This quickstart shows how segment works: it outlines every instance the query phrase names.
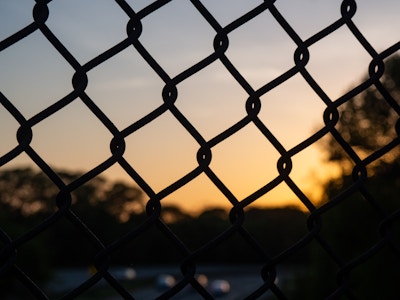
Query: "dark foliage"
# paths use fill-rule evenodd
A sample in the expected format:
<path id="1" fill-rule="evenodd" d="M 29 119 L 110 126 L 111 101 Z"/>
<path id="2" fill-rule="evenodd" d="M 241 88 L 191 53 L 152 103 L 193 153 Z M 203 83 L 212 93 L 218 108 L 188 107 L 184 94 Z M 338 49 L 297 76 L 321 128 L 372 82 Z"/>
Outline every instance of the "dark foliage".
<path id="1" fill-rule="evenodd" d="M 321 215 L 322 228 L 320 235 L 336 256 L 336 261 L 318 244 L 313 247 L 309 272 L 299 280 L 299 286 L 295 296 L 306 299 L 324 299 L 331 295 L 340 287 L 346 287 L 344 295 L 336 299 L 399 299 L 400 293 L 397 287 L 400 276 L 400 204 L 399 200 L 400 182 L 400 151 L 397 125 L 399 121 L 398 107 L 400 100 L 400 56 L 394 56 L 385 61 L 385 72 L 379 82 L 339 107 L 340 116 L 339 121 L 335 127 L 342 138 L 349 144 L 360 159 L 367 161 L 365 165 L 367 176 L 358 178 L 359 173 L 351 174 L 357 164 L 341 146 L 333 136 L 329 137 L 328 143 L 324 145 L 329 160 L 342 166 L 342 177 L 330 180 L 325 187 L 325 194 L 329 205 L 334 206 Z M 370 156 L 386 147 L 389 151 L 369 160 Z M 351 195 L 345 197 L 341 196 L 346 189 L 352 189 Z M 388 148 L 388 144 L 395 145 Z"/>
<path id="2" fill-rule="evenodd" d="M 223 209 L 212 209 L 195 216 L 189 215 L 174 206 L 163 206 L 159 219 L 142 233 L 132 237 L 130 241 L 109 257 L 112 266 L 129 266 L 143 264 L 168 264 L 182 262 L 185 256 L 165 235 L 156 223 L 161 221 L 181 240 L 190 251 L 196 251 L 230 228 L 232 224 L 227 216 L 229 212 Z M 104 245 L 108 246 L 127 234 L 134 232 L 147 218 L 144 208 L 145 203 L 138 189 L 121 182 L 111 183 L 102 178 L 95 178 L 72 193 L 72 203 L 69 211 L 79 217 Z M 16 265 L 37 283 L 41 284 L 51 277 L 52 271 L 65 267 L 77 267 L 90 268 L 101 249 L 95 244 L 72 222 L 64 215 L 41 233 L 17 248 Z M 28 235 L 30 230 L 58 212 L 56 201 L 58 190 L 44 174 L 28 168 L 7 170 L 0 172 L 0 228 L 9 235 L 10 240 L 17 240 Z M 289 247 L 303 236 L 307 231 L 305 225 L 306 215 L 299 210 L 287 208 L 269 210 L 263 209 L 251 209 L 246 211 L 243 227 L 263 248 L 271 256 L 277 255 Z M 236 232 L 210 251 L 206 251 L 196 259 L 201 263 L 252 263 L 265 261 L 263 255 L 250 246 L 240 233 Z M 1 275 L 0 292 L 15 291 L 19 284 L 11 270 Z M 64 182 L 72 182 L 81 175 L 77 173 L 59 172 Z M 2 250 L 6 248 L 6 243 L 2 243 Z"/>

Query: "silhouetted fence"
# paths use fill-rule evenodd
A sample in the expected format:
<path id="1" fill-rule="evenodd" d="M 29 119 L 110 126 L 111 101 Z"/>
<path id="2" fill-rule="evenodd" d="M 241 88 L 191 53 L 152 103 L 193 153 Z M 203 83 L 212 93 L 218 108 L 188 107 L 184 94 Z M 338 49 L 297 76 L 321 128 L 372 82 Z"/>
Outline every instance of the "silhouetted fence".
<path id="1" fill-rule="evenodd" d="M 156 1 L 137 12 L 124 0 L 115 1 L 129 18 L 126 28 L 126 38 L 106 51 L 82 65 L 78 61 L 46 24 L 51 12 L 46 1 L 37 0 L 33 8 L 33 22 L 0 42 L 0 52 L 20 42 L 34 33 L 42 35 L 75 71 L 72 80 L 73 91 L 27 120 L 7 96 L 0 93 L 0 102 L 20 126 L 16 133 L 18 145 L 0 158 L 0 166 L 4 168 L 23 152 L 44 172 L 59 192 L 54 202 L 56 211 L 17 237 L 10 234 L 11 229 L 0 221 L 1 259 L 1 278 L 14 278 L 31 293 L 33 298 L 46 299 L 50 298 L 41 284 L 24 272 L 24 266 L 19 264 L 19 257 L 27 255 L 24 247 L 61 221 L 70 223 L 93 248 L 96 255 L 86 264 L 95 266 L 89 279 L 78 283 L 61 298 L 68 299 L 82 296 L 102 280 L 124 299 L 135 299 L 135 292 L 126 287 L 110 271 L 112 257 L 129 245 L 142 242 L 141 237 L 155 230 L 173 245 L 180 259 L 181 277 L 173 287 L 159 293 L 159 297 L 168 299 L 180 294 L 187 286 L 191 286 L 196 294 L 209 300 L 215 296 L 199 280 L 197 268 L 202 257 L 214 251 L 234 236 L 240 236 L 262 263 L 258 269 L 260 284 L 246 298 L 269 297 L 279 299 L 297 299 L 294 290 L 317 289 L 310 278 L 320 277 L 332 284 L 329 293 L 322 296 L 331 299 L 358 299 L 357 287 L 365 278 L 358 273 L 366 272 L 364 266 L 374 261 L 379 254 L 388 252 L 392 266 L 399 266 L 400 255 L 398 224 L 400 220 L 398 174 L 397 168 L 392 175 L 398 184 L 388 188 L 394 188 L 391 210 L 385 209 L 380 197 L 369 190 L 367 168 L 399 147 L 399 114 L 398 94 L 391 94 L 380 81 L 384 75 L 386 61 L 400 49 L 399 41 L 378 54 L 351 20 L 357 14 L 356 1 L 344 0 L 340 6 L 341 18 L 304 41 L 275 6 L 275 1 L 265 1 L 224 27 L 214 17 L 199 0 L 190 1 L 193 9 L 198 11 L 215 32 L 213 43 L 214 52 L 172 78 L 141 43 L 143 21 L 170 1 Z M 111 156 L 102 163 L 71 182 L 65 182 L 35 150 L 31 143 L 34 136 L 32 128 L 74 102 L 79 101 L 86 105 L 113 137 L 110 141 Z M 139 120 L 120 130 L 113 123 L 85 91 L 90 84 L 87 73 L 126 49 L 138 53 L 164 82 L 164 88 L 158 92 L 164 103 Z M 149 197 L 146 207 L 146 218 L 110 243 L 103 241 L 96 233 L 96 228 L 90 228 L 85 220 L 77 217 L 70 194 L 109 168 L 118 163 Z M 126 146 L 125 139 L 167 112 L 171 113 L 198 144 L 197 167 L 161 191 L 156 192 L 129 163 L 124 154 Z M 228 76 L 232 76 L 247 95 L 242 106 L 248 114 L 232 126 L 207 141 L 177 106 L 179 85 L 196 73 L 207 68 L 217 61 L 224 65 Z M 297 46 L 292 67 L 255 91 L 225 53 L 229 48 L 229 36 L 249 20 L 260 17 L 265 10 L 269 12 Z M 244 199 L 238 199 L 210 167 L 213 148 L 248 125 L 252 123 L 280 154 L 277 164 L 278 176 Z M 165 222 L 162 217 L 164 199 L 200 175 L 206 176 L 231 204 L 228 227 L 200 247 L 192 249 L 175 233 L 171 224 Z M 289 150 L 285 148 L 258 116 L 262 104 L 261 97 L 296 75 L 302 76 L 326 107 L 323 116 L 325 126 Z M 360 84 L 336 99 L 331 99 L 307 70 L 307 64 L 312 58 L 308 49 L 343 27 L 352 34 L 370 57 L 369 76 Z M 286 184 L 308 210 L 307 232 L 288 248 L 274 255 L 243 225 L 246 220 L 246 208 L 280 184 Z M 347 156 L 352 165 L 352 176 L 343 178 L 342 190 L 333 189 L 328 202 L 316 207 L 291 178 L 291 170 L 295 167 L 292 158 L 329 134 Z M 372 86 L 375 87 L 397 120 L 391 129 L 397 134 L 393 139 L 385 140 L 384 145 L 364 156 L 360 155 L 337 128 L 341 107 Z M 318 252 L 316 256 L 324 256 L 317 263 L 315 268 L 305 262 L 298 279 L 293 279 L 290 289 L 279 284 L 280 268 L 289 264 L 294 257 L 311 248 Z M 348 217 L 343 234 L 358 228 L 352 237 L 347 237 L 348 244 L 336 243 L 330 237 L 332 214 L 340 218 Z M 376 277 L 366 280 L 372 294 L 386 294 L 373 284 L 381 277 L 390 282 L 396 270 L 386 273 L 386 267 L 376 272 Z M 370 209 L 373 215 L 358 216 L 357 204 L 347 213 L 342 213 L 355 194 L 360 195 L 359 205 Z M 358 234 L 369 235 L 371 229 L 371 239 L 349 255 L 342 255 L 341 248 L 351 248 Z M 333 275 L 325 277 L 324 268 L 326 261 Z M 388 288 L 394 300 L 400 296 Z M 383 183 L 377 188 L 387 189 Z M 67 248 L 63 255 L 68 256 Z"/>

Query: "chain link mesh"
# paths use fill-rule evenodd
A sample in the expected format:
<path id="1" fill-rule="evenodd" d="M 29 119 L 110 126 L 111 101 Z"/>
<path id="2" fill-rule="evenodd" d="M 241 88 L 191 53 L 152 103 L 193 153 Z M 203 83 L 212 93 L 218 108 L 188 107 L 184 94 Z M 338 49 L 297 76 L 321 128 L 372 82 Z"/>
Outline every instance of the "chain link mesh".
<path id="1" fill-rule="evenodd" d="M 339 107 L 374 84 L 394 111 L 400 116 L 400 107 L 380 83 L 385 65 L 384 60 L 400 49 L 400 42 L 396 43 L 379 53 L 374 49 L 352 21 L 357 11 L 355 0 L 344 0 L 340 8 L 341 18 L 304 41 L 281 14 L 274 1 L 265 1 L 225 26 L 221 25 L 199 0 L 190 0 L 190 5 L 199 12 L 215 33 L 212 52 L 198 62 L 173 77 L 163 68 L 141 42 L 143 21 L 171 1 L 157 1 L 136 12 L 125 0 L 115 0 L 116 5 L 127 15 L 126 38 L 82 65 L 46 24 L 51 12 L 48 6 L 50 1 L 36 0 L 33 10 L 33 22 L 0 42 L 0 52 L 34 34 L 41 34 L 74 70 L 72 81 L 73 90 L 62 98 L 28 119 L 5 95 L 0 94 L 0 102 L 8 112 L 19 124 L 17 135 L 18 145 L 0 158 L 0 166 L 6 165 L 24 152 L 44 172 L 58 190 L 57 209 L 53 214 L 17 238 L 10 238 L 7 228 L 1 228 L 0 235 L 2 246 L 0 275 L 5 276 L 14 276 L 28 289 L 35 299 L 49 299 L 46 294 L 18 265 L 19 249 L 62 220 L 66 220 L 82 233 L 95 250 L 96 254 L 93 258 L 96 270 L 90 278 L 74 287 L 61 299 L 72 299 L 82 295 L 102 279 L 124 299 L 134 299 L 135 295 L 125 288 L 109 271 L 110 257 L 148 232 L 153 226 L 173 244 L 177 252 L 182 257 L 180 267 L 182 278 L 175 286 L 159 294 L 159 298 L 168 299 L 180 293 L 187 286 L 191 285 L 199 296 L 208 299 L 214 298 L 199 282 L 195 275 L 199 258 L 206 253 L 212 251 L 232 236 L 239 235 L 246 241 L 256 254 L 263 258 L 264 264 L 259 270 L 262 284 L 246 297 L 250 299 L 261 297 L 269 290 L 278 300 L 288 298 L 275 282 L 279 265 L 313 243 L 318 243 L 337 266 L 337 287 L 330 296 L 330 300 L 345 295 L 350 299 L 354 298 L 349 287 L 349 278 L 355 268 L 372 258 L 381 248 L 390 247 L 400 259 L 399 248 L 395 243 L 389 227 L 400 219 L 400 209 L 387 214 L 376 211 L 381 217 L 380 239 L 358 256 L 349 261 L 342 258 L 323 235 L 323 215 L 335 209 L 357 191 L 361 192 L 371 205 L 379 207 L 379 201 L 368 192 L 363 183 L 367 180 L 366 167 L 399 145 L 399 121 L 396 126 L 397 137 L 362 160 L 335 127 L 339 119 Z M 35 150 L 31 144 L 34 134 L 32 128 L 73 103 L 81 101 L 111 134 L 110 146 L 111 154 L 106 160 L 70 183 L 66 183 Z M 164 103 L 136 122 L 119 130 L 86 91 L 91 82 L 86 74 L 126 49 L 139 54 L 164 83 L 163 89 L 159 92 Z M 146 207 L 147 217 L 140 225 L 108 244 L 101 240 L 87 224 L 75 214 L 71 198 L 71 193 L 115 164 L 121 166 L 149 197 Z M 198 144 L 197 167 L 159 192 L 155 192 L 150 185 L 124 157 L 127 138 L 167 112 L 171 113 Z M 221 63 L 248 96 L 243 105 L 247 114 L 233 125 L 210 139 L 205 139 L 180 109 L 175 105 L 180 84 L 200 71 L 209 67 L 216 62 Z M 268 10 L 296 46 L 292 68 L 255 90 L 226 54 L 229 47 L 229 36 L 247 22 Z M 163 209 L 162 200 L 189 183 L 200 175 L 205 175 L 230 202 L 231 208 L 229 213 L 230 227 L 198 249 L 192 250 L 175 234 L 171 226 L 164 222 L 161 215 Z M 277 162 L 278 176 L 240 202 L 210 167 L 213 148 L 240 131 L 249 124 L 253 124 L 281 156 Z M 325 126 L 290 149 L 285 148 L 258 116 L 262 104 L 261 97 L 296 75 L 300 75 L 319 97 L 325 108 L 323 116 Z M 246 217 L 245 208 L 282 183 L 286 184 L 308 210 L 308 232 L 297 242 L 274 257 L 242 226 Z M 292 158 L 330 133 L 353 160 L 353 181 L 348 188 L 320 207 L 316 207 L 291 178 Z M 339 29 L 345 29 L 352 34 L 370 57 L 369 77 L 345 94 L 333 101 L 306 69 L 311 57 L 308 49 Z"/>

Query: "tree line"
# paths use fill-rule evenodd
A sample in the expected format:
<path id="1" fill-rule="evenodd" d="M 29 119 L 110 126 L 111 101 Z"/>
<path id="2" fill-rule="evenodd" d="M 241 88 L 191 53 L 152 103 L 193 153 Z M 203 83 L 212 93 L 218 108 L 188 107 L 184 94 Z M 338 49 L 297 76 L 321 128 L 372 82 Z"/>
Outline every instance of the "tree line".
<path id="1" fill-rule="evenodd" d="M 339 119 L 335 126 L 338 136 L 329 135 L 327 141 L 321 145 L 327 160 L 341 167 L 341 175 L 325 183 L 325 202 L 333 207 L 321 215 L 321 235 L 326 243 L 335 253 L 335 259 L 328 255 L 321 245 L 315 245 L 311 250 L 310 260 L 305 272 L 299 277 L 294 299 L 325 299 L 332 295 L 340 285 L 347 287 L 341 293 L 335 295 L 335 299 L 399 299 L 398 279 L 400 278 L 400 121 L 400 55 L 393 55 L 384 61 L 384 72 L 377 83 L 371 85 L 364 91 L 338 107 Z M 345 151 L 338 139 L 347 143 L 360 159 L 367 162 L 364 169 L 354 171 L 355 163 L 349 151 Z M 340 197 L 344 192 L 350 189 L 345 197 Z M 358 189 L 350 188 L 357 182 Z M 365 77 L 364 82 L 369 78 Z"/>
<path id="2" fill-rule="evenodd" d="M 110 182 L 101 177 L 96 177 L 72 192 L 72 203 L 70 209 L 99 239 L 106 246 L 127 233 L 139 227 L 148 217 L 145 211 L 146 202 L 140 189 L 122 182 Z M 28 167 L 4 170 L 0 172 L 0 228 L 12 239 L 16 239 L 42 222 L 57 211 L 56 200 L 58 189 L 44 173 Z M 99 251 L 87 238 L 84 233 L 74 226 L 67 218 L 62 217 L 36 237 L 17 249 L 16 264 L 35 280 L 44 281 L 51 277 L 52 271 L 65 267 L 80 267 L 87 268 L 92 264 Z M 247 209 L 243 226 L 271 255 L 275 255 L 289 247 L 306 233 L 306 214 L 294 208 L 264 209 Z M 213 239 L 231 226 L 226 210 L 217 208 L 203 211 L 197 217 L 186 213 L 176 206 L 162 206 L 160 218 L 186 246 L 190 251 L 194 251 Z M 181 262 L 184 257 L 173 243 L 154 224 L 109 258 L 113 265 L 130 266 L 141 264 L 167 264 Z M 240 234 L 235 234 L 214 249 L 200 257 L 198 262 L 211 263 L 251 263 L 263 261 Z M 66 182 L 70 182 L 82 175 L 76 172 L 58 171 L 58 175 Z M 11 286 L 12 276 L 5 276 L 4 280 L 0 281 L 0 289 Z"/>

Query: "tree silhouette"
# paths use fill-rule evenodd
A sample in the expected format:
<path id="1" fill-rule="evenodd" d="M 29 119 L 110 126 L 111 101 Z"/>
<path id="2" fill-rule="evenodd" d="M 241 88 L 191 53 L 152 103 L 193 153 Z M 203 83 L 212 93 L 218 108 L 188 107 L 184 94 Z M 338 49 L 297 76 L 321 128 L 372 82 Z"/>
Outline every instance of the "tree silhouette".
<path id="1" fill-rule="evenodd" d="M 356 164 L 333 135 L 329 136 L 324 148 L 329 161 L 339 164 L 342 168 L 342 177 L 331 179 L 325 186 L 325 194 L 330 208 L 321 215 L 322 228 L 319 234 L 340 259 L 341 263 L 336 262 L 318 245 L 312 249 L 310 275 L 306 276 L 307 284 L 302 286 L 303 290 L 298 290 L 296 296 L 309 299 L 325 299 L 335 291 L 337 287 L 335 280 L 340 284 L 346 281 L 347 287 L 344 299 L 400 299 L 400 293 L 397 287 L 397 280 L 400 276 L 400 205 L 399 201 L 400 177 L 399 117 L 400 113 L 400 56 L 393 56 L 385 61 L 385 71 L 382 77 L 363 92 L 338 107 L 339 119 L 335 128 L 343 139 L 366 165 L 367 176 L 358 178 L 350 173 Z M 349 194 L 344 195 L 345 189 L 353 188 Z M 363 256 L 366 258 L 356 263 L 357 259 Z M 347 270 L 342 275 L 338 277 L 341 270 Z"/>
<path id="2" fill-rule="evenodd" d="M 400 55 L 396 55 L 388 59 L 385 63 L 385 72 L 377 84 L 373 84 L 363 92 L 346 102 L 338 108 L 339 112 L 339 121 L 335 127 L 346 142 L 350 145 L 361 158 L 364 158 L 379 149 L 380 149 L 398 137 L 396 130 L 396 123 L 399 119 L 400 111 Z M 349 158 L 343 149 L 331 135 L 325 147 L 328 160 L 332 162 L 336 162 L 342 165 L 345 170 L 348 165 Z M 383 157 L 372 167 L 377 168 L 381 167 L 385 164 L 399 163 L 399 156 L 400 150 L 397 146 L 391 153 Z"/>
<path id="3" fill-rule="evenodd" d="M 25 168 L 7 169 L 0 171 L 0 228 L 11 240 L 19 238 L 57 211 L 56 199 L 60 189 L 42 172 L 27 167 Z M 105 242 L 111 241 L 125 232 L 122 222 L 127 222 L 131 216 L 142 213 L 144 205 L 140 190 L 136 187 L 119 182 L 112 183 L 101 177 L 96 177 L 72 192 L 72 204 L 70 208 L 78 217 L 83 219 L 86 225 Z M 16 264 L 36 282 L 41 283 L 49 279 L 54 268 L 62 266 L 87 266 L 92 260 L 95 253 L 93 248 L 81 232 L 76 228 L 64 217 L 49 228 L 17 249 Z M 3 299 L 7 294 L 18 295 L 20 287 L 12 273 L 0 273 L 0 298 Z M 75 180 L 82 175 L 78 172 L 57 171 L 58 176 L 67 184 Z M 0 254 L 6 244 L 3 240 L 0 244 Z M 3 257 L 0 265 L 6 261 L 7 257 Z M 27 298 L 21 295 L 16 298 Z"/>

